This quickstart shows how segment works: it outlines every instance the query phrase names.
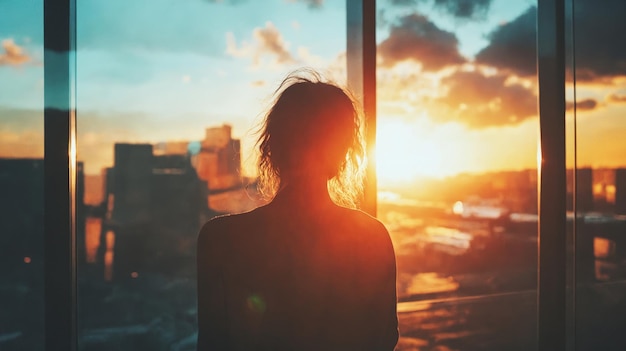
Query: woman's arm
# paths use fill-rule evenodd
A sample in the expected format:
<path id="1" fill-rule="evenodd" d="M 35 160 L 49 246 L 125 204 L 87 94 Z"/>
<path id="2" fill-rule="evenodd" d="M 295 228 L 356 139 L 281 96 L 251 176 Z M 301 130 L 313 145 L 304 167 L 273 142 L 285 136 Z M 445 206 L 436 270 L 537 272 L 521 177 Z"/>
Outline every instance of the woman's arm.
<path id="1" fill-rule="evenodd" d="M 198 330 L 197 351 L 228 350 L 228 336 L 226 302 L 224 288 L 221 253 L 224 249 L 220 249 L 219 240 L 223 234 L 214 219 L 206 223 L 201 230 L 198 238 L 197 249 L 197 286 Z"/>

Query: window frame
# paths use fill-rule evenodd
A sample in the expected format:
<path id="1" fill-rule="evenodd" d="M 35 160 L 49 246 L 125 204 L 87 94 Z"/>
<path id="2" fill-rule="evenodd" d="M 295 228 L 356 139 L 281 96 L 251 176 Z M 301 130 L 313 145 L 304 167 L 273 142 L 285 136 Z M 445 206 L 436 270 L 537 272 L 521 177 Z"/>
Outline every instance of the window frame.
<path id="1" fill-rule="evenodd" d="M 44 203 L 44 337 L 46 350 L 64 350 L 75 351 L 77 346 L 76 226 L 75 207 L 76 173 L 76 134 L 74 74 L 75 40 L 75 0 L 44 0 Z"/>
<path id="2" fill-rule="evenodd" d="M 567 275 L 566 210 L 565 104 L 565 0 L 542 0 L 538 2 L 537 33 L 537 68 L 539 91 L 539 118 L 540 130 L 538 163 L 539 218 L 537 306 L 538 351 L 565 351 L 567 338 L 566 322 L 566 273 Z"/>

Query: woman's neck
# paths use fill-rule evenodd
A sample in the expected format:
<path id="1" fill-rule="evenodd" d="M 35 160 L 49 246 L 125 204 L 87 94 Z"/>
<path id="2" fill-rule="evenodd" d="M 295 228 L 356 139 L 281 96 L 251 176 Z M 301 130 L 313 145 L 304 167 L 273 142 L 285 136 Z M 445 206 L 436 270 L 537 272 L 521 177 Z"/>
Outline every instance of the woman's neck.
<path id="1" fill-rule="evenodd" d="M 328 192 L 327 180 L 325 177 L 305 176 L 298 177 L 292 176 L 281 181 L 280 187 L 273 201 L 289 205 L 305 205 L 309 207 L 325 206 L 333 203 Z"/>

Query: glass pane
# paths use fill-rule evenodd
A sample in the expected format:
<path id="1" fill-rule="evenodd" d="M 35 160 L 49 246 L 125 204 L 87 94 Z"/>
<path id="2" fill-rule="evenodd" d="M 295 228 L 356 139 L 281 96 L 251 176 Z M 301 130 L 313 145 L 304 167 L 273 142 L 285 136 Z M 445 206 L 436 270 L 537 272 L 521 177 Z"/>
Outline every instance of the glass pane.
<path id="1" fill-rule="evenodd" d="M 626 132 L 626 53 L 623 39 L 614 35 L 626 30 L 622 14 L 626 13 L 626 3 L 619 0 L 604 1 L 601 7 L 588 0 L 569 0 L 568 24 L 572 29 L 568 51 L 570 58 L 570 68 L 568 76 L 568 137 L 569 153 L 568 206 L 573 259 L 569 261 L 575 286 L 574 305 L 575 329 L 571 330 L 577 350 L 624 350 L 626 346 L 624 331 L 626 320 L 626 146 L 623 136 Z"/>
<path id="2" fill-rule="evenodd" d="M 269 106 L 271 95 L 288 72 L 300 66 L 313 67 L 329 78 L 345 84 L 346 18 L 345 1 L 296 1 L 128 1 L 79 1 L 77 11 L 77 83 L 78 157 L 84 168 L 84 209 L 77 223 L 84 229 L 82 260 L 79 264 L 79 344 L 81 350 L 195 350 L 196 332 L 195 243 L 201 224 L 215 215 L 249 210 L 265 202 L 255 190 L 255 155 L 252 150 L 261 113 Z"/>
<path id="3" fill-rule="evenodd" d="M 536 349 L 537 213 L 537 150 L 538 136 L 536 58 L 536 1 L 378 1 L 378 88 L 377 161 L 379 185 L 378 215 L 390 230 L 397 254 L 399 305 L 401 330 L 399 350 L 473 350 Z"/>
<path id="4" fill-rule="evenodd" d="M 44 152 L 43 105 L 43 1 L 30 1 L 10 0 L 0 2 L 0 209 L 1 217 L 0 232 L 0 350 L 44 350 L 43 236 L 43 156 Z"/>

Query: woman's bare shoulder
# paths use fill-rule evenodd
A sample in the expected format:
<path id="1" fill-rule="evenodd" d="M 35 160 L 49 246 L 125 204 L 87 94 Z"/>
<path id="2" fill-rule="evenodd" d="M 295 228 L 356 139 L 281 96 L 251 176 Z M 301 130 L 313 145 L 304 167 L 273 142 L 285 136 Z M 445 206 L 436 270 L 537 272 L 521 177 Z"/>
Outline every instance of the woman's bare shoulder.
<path id="1" fill-rule="evenodd" d="M 353 226 L 359 233 L 359 235 L 367 235 L 379 240 L 385 241 L 390 240 L 389 233 L 386 227 L 381 221 L 367 213 L 360 210 L 344 208 L 342 208 L 343 213 L 342 216 L 348 225 Z"/>
<path id="2" fill-rule="evenodd" d="M 259 210 L 258 208 L 248 212 L 237 214 L 229 214 L 217 216 L 211 219 L 204 224 L 199 233 L 198 242 L 201 244 L 210 242 L 214 245 L 221 242 L 234 233 L 242 232 L 239 230 L 242 225 L 246 225 L 253 222 L 259 217 Z"/>
<path id="3" fill-rule="evenodd" d="M 342 215 L 343 215 L 355 222 L 356 224 L 368 227 L 375 231 L 380 231 L 387 232 L 385 226 L 378 219 L 363 211 L 358 209 L 353 209 L 342 207 L 339 208 L 343 211 Z"/>
<path id="4" fill-rule="evenodd" d="M 361 263 L 363 268 L 372 274 L 376 272 L 383 275 L 391 271 L 395 270 L 395 252 L 389 232 L 382 222 L 374 217 L 364 212 L 357 210 L 346 209 L 344 213 L 346 219 L 344 226 L 353 228 L 349 230 L 351 242 L 356 243 L 365 260 Z"/>

